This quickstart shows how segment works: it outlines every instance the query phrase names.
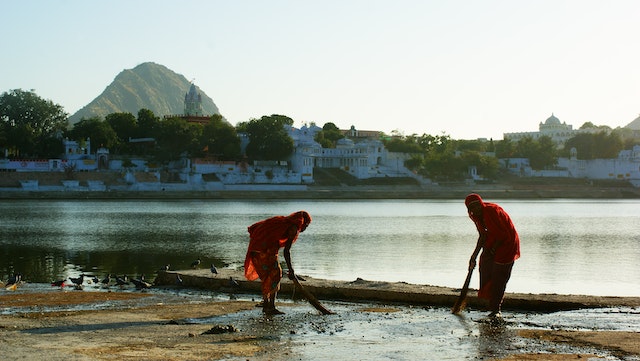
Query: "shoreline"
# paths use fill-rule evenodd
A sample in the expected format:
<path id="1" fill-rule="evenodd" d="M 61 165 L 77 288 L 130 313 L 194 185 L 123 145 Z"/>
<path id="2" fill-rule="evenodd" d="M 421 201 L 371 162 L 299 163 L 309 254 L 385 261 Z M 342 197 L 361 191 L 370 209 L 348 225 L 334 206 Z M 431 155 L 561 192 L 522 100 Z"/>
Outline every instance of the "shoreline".
<path id="1" fill-rule="evenodd" d="M 479 193 L 488 199 L 640 199 L 640 189 L 632 188 L 604 188 L 594 187 L 572 188 L 545 187 L 524 189 L 515 189 L 508 187 L 488 187 L 484 186 L 412 188 L 400 187 L 350 186 L 340 187 L 309 187 L 305 190 L 271 189 L 265 190 L 256 185 L 255 190 L 144 190 L 75 191 L 71 190 L 52 191 L 48 190 L 39 191 L 18 189 L 12 190 L 0 189 L 0 199 L 89 199 L 93 200 L 106 199 L 202 199 L 223 200 L 246 199 L 260 200 L 264 199 L 301 200 L 345 200 L 368 199 L 373 200 L 396 199 L 462 199 L 471 192 Z"/>
<path id="2" fill-rule="evenodd" d="M 177 286 L 162 287 L 171 293 L 163 294 L 111 290 L 99 292 L 52 290 L 35 293 L 10 292 L 0 296 L 5 307 L 17 307 L 16 313 L 0 315 L 0 345 L 11 351 L 3 355 L 8 359 L 47 359 L 52 361 L 89 360 L 224 360 L 230 358 L 252 360 L 287 360 L 306 344 L 314 345 L 316 332 L 337 347 L 347 347 L 354 352 L 362 349 L 360 344 L 339 332 L 327 334 L 322 330 L 334 328 L 341 331 L 348 319 L 360 317 L 348 314 L 323 316 L 313 311 L 303 311 L 300 325 L 288 317 L 262 318 L 254 300 L 248 298 L 223 300 L 202 298 L 197 300 L 181 295 L 179 290 L 192 288 L 189 282 L 198 271 L 186 270 L 181 272 L 187 285 Z M 512 347 L 500 356 L 494 355 L 490 360 L 517 361 L 556 361 L 574 359 L 604 360 L 609 359 L 621 360 L 640 355 L 640 333 L 634 330 L 620 331 L 605 328 L 586 330 L 531 324 L 527 327 L 518 327 L 508 322 L 506 326 L 493 326 L 475 322 L 467 315 L 456 316 L 424 306 L 421 317 L 439 317 L 446 325 L 447 319 L 451 320 L 451 336 L 440 339 L 439 348 L 465 343 L 484 342 L 489 344 L 503 339 Z M 352 313 L 364 315 L 375 332 L 381 331 L 379 319 L 392 330 L 398 329 L 400 334 L 413 323 L 398 315 L 403 306 L 384 302 L 380 304 L 359 300 L 349 309 Z M 368 335 L 366 350 L 378 347 L 382 350 L 389 350 L 389 338 Z M 251 324 L 266 325 L 266 328 L 241 328 L 245 319 L 254 320 Z M 290 308 L 308 307 L 306 303 L 285 301 L 281 304 Z M 310 324 L 314 326 L 311 333 L 301 331 L 295 328 Z M 217 278 L 223 284 L 229 280 L 227 273 L 222 272 Z M 510 344 L 511 337 L 517 337 L 530 341 Z M 370 289 L 385 288 L 381 283 L 370 283 Z M 298 340 L 283 348 L 281 340 Z M 213 318 L 224 322 L 193 322 Z M 229 328 L 235 330 L 231 332 L 209 332 Z M 527 326 L 529 317 L 525 311 L 523 325 Z M 254 282 L 255 287 L 259 295 L 259 282 Z M 315 281 L 308 279 L 304 287 Z M 167 272 L 168 276 L 175 276 L 175 272 Z M 237 293 L 235 287 L 229 294 Z M 404 312 L 415 309 L 410 306 Z"/>
<path id="3" fill-rule="evenodd" d="M 457 299 L 461 290 L 447 287 L 399 282 L 370 281 L 359 278 L 353 281 L 339 281 L 320 279 L 304 276 L 303 287 L 320 299 L 336 301 L 359 302 L 383 302 L 427 306 L 451 307 Z M 624 296 L 599 296 L 589 295 L 512 293 L 506 292 L 503 309 L 521 312 L 533 311 L 540 312 L 549 312 L 612 307 L 640 307 L 640 297 Z M 219 274 L 214 275 L 207 269 L 192 270 L 159 271 L 153 284 L 164 286 L 173 286 L 178 276 L 182 281 L 182 286 L 213 291 L 228 290 L 239 293 L 260 294 L 260 282 L 245 280 L 243 272 L 225 269 L 218 270 Z M 470 288 L 466 303 L 470 308 L 481 309 L 485 307 L 484 301 L 477 297 L 477 290 Z M 294 294 L 294 283 L 284 276 L 281 282 L 280 295 Z M 232 287 L 228 282 L 231 278 L 236 281 Z"/>

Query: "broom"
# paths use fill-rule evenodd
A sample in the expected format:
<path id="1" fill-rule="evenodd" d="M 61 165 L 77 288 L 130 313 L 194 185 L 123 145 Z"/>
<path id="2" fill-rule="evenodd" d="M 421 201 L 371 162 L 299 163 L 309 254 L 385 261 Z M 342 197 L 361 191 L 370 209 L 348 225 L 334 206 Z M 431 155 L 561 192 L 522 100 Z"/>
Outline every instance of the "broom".
<path id="1" fill-rule="evenodd" d="M 461 290 L 461 292 L 456 302 L 452 308 L 451 310 L 453 314 L 457 314 L 461 311 L 463 310 L 466 305 L 466 299 L 469 287 L 470 281 L 472 276 L 473 268 L 471 268 L 468 272 L 463 286 Z"/>
<path id="2" fill-rule="evenodd" d="M 300 291 L 310 304 L 324 315 L 333 314 L 335 313 L 326 308 L 318 301 L 316 297 L 304 288 L 300 283 L 296 275 L 291 279 L 294 284 Z"/>

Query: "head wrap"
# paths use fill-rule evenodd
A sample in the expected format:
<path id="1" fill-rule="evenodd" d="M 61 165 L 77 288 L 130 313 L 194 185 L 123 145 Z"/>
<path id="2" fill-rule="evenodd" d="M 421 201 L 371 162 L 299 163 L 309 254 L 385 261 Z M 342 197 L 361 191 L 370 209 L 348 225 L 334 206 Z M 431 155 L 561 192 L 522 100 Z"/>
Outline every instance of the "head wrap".
<path id="1" fill-rule="evenodd" d="M 479 194 L 471 193 L 473 194 L 469 194 L 465 199 L 465 204 L 467 207 L 471 204 L 477 202 L 478 202 L 483 205 L 483 201 Z"/>
<path id="2" fill-rule="evenodd" d="M 299 227 L 302 225 L 304 225 L 308 226 L 311 222 L 311 217 L 309 213 L 305 211 L 299 211 L 291 214 L 287 217 L 289 219 Z"/>

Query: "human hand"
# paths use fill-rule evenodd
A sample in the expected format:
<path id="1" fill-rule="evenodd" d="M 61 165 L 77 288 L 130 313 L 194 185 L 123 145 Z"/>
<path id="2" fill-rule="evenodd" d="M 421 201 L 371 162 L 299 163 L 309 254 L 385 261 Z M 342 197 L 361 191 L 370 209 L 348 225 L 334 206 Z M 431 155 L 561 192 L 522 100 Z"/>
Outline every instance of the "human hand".
<path id="1" fill-rule="evenodd" d="M 291 270 L 289 270 L 287 274 L 288 278 L 291 280 L 297 279 L 295 273 Z"/>

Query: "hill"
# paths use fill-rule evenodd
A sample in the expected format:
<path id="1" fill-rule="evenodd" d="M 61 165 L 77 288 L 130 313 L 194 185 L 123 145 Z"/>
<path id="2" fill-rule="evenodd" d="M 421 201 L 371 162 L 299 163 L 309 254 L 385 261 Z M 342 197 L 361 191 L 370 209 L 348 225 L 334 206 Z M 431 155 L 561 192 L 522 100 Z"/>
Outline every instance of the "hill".
<path id="1" fill-rule="evenodd" d="M 138 111 L 143 108 L 151 110 L 155 115 L 162 117 L 166 115 L 183 114 L 185 96 L 192 84 L 182 75 L 176 73 L 164 66 L 151 62 L 145 62 L 132 69 L 126 69 L 117 75 L 112 83 L 96 98 L 69 118 L 69 123 L 73 125 L 82 119 L 97 116 L 103 118 L 109 114 L 117 112 L 127 112 L 137 115 Z M 202 105 L 203 113 L 209 115 L 220 113 L 218 108 L 211 98 L 196 86 L 202 98 Z"/>

